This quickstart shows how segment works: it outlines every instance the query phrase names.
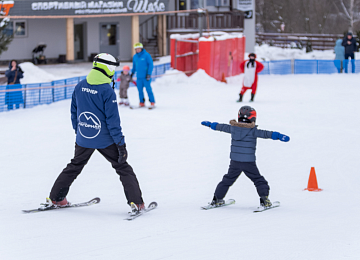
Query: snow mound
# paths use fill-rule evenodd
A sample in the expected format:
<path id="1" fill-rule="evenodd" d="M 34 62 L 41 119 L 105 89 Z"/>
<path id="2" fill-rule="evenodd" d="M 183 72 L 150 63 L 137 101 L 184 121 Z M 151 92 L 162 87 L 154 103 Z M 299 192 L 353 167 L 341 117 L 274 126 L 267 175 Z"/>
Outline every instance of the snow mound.
<path id="1" fill-rule="evenodd" d="M 56 78 L 55 76 L 36 66 L 33 63 L 29 62 L 25 62 L 20 64 L 19 65 L 24 72 L 24 78 L 20 80 L 22 84 L 28 84 L 37 83 L 50 82 L 57 79 Z"/>
<path id="2" fill-rule="evenodd" d="M 187 83 L 189 79 L 188 78 L 184 72 L 174 69 L 169 69 L 171 70 L 167 70 L 164 75 L 156 79 L 157 80 L 153 83 L 156 85 L 171 85 L 176 84 Z"/>
<path id="3" fill-rule="evenodd" d="M 196 72 L 189 77 L 191 83 L 197 86 L 200 86 L 204 84 L 225 84 L 218 81 L 210 76 L 202 69 L 198 69 Z"/>

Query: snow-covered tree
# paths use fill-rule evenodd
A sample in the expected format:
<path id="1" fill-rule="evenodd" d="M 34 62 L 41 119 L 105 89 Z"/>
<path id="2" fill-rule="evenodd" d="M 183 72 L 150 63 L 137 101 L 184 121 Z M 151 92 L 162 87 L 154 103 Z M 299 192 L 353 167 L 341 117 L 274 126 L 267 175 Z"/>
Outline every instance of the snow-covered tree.
<path id="1" fill-rule="evenodd" d="M 8 24 L 9 26 L 10 19 L 6 17 L 5 18 L 0 16 L 0 56 L 2 52 L 7 50 L 9 45 L 13 38 L 13 34 L 9 34 L 7 28 Z"/>

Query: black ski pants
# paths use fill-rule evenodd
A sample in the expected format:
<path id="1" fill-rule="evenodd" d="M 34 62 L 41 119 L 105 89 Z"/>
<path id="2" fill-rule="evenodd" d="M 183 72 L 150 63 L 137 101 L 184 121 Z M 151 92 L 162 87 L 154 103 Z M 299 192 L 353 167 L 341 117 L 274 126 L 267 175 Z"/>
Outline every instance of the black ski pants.
<path id="1" fill-rule="evenodd" d="M 58 177 L 55 182 L 50 193 L 50 199 L 54 201 L 60 201 L 64 199 L 67 195 L 70 187 L 73 182 L 81 172 L 84 167 L 87 163 L 93 153 L 95 149 L 91 148 L 85 148 L 75 144 L 75 153 L 74 157 L 71 161 Z M 116 172 L 120 177 L 120 180 L 123 186 L 125 194 L 129 205 L 132 201 L 136 204 L 142 204 L 143 202 L 142 196 L 138 181 L 136 176 L 131 166 L 127 162 L 120 164 L 118 161 L 119 153 L 116 145 L 113 144 L 103 149 L 97 149 L 112 165 Z"/>
<path id="2" fill-rule="evenodd" d="M 267 181 L 265 179 L 260 173 L 255 162 L 240 162 L 231 160 L 228 172 L 225 176 L 224 174 L 222 181 L 217 185 L 214 195 L 219 199 L 223 199 L 228 191 L 228 190 L 238 178 L 243 171 L 247 177 L 252 181 L 257 189 L 258 194 L 260 197 L 269 195 L 269 190 L 270 188 Z"/>

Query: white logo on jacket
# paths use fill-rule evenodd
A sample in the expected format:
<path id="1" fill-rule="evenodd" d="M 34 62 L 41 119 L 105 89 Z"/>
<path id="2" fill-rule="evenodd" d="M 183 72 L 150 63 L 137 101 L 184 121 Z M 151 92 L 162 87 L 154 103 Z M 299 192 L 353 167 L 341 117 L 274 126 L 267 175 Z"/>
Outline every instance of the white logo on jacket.
<path id="1" fill-rule="evenodd" d="M 78 120 L 78 129 L 80 133 L 84 138 L 91 139 L 95 138 L 100 132 L 101 130 L 101 123 L 97 116 L 94 114 L 90 112 L 84 112 L 79 115 Z"/>

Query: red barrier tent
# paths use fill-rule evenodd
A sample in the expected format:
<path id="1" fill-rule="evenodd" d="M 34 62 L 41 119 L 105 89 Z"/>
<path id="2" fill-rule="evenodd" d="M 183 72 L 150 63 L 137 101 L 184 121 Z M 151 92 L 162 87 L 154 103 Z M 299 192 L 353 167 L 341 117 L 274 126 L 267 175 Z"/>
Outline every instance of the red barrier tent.
<path id="1" fill-rule="evenodd" d="M 237 75 L 241 73 L 239 65 L 244 60 L 245 48 L 245 38 L 242 33 L 211 32 L 213 33 L 204 33 L 202 37 L 199 40 L 199 34 L 194 34 L 178 35 L 180 34 L 171 35 L 171 67 L 178 70 L 186 72 L 191 74 L 198 69 L 203 69 L 209 75 L 220 81 L 225 77 Z"/>

